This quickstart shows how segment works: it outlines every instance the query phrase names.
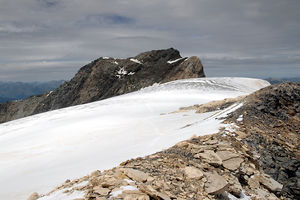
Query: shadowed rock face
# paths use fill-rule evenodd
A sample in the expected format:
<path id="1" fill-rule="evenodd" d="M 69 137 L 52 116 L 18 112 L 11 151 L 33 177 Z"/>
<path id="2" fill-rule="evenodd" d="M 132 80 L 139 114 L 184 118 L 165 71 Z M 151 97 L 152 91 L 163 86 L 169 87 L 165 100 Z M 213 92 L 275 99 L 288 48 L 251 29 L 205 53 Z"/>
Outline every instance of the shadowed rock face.
<path id="1" fill-rule="evenodd" d="M 240 130 L 246 135 L 243 138 L 242 142 L 252 147 L 256 155 L 259 155 L 258 160 L 259 164 L 264 172 L 268 174 L 274 179 L 283 185 L 283 188 L 280 194 L 281 195 L 291 199 L 300 199 L 300 154 L 299 150 L 300 142 L 299 138 L 300 128 L 300 84 L 288 82 L 274 85 L 262 89 L 252 94 L 245 98 L 244 106 L 232 113 L 232 118 L 238 118 L 239 116 L 243 116 L 243 121 L 238 123 Z"/>
<path id="2" fill-rule="evenodd" d="M 119 59 L 102 57 L 92 62 L 81 68 L 75 76 L 68 82 L 63 83 L 59 88 L 50 93 L 20 101 L 6 104 L 0 104 L 0 123 L 39 113 L 75 105 L 83 104 L 135 91 L 145 87 L 153 85 L 155 83 L 162 83 L 174 80 L 189 78 L 194 78 L 205 77 L 202 65 L 200 59 L 196 57 L 182 58 L 178 50 L 171 48 L 163 50 L 155 50 L 142 53 L 134 57 L 125 59 Z"/>

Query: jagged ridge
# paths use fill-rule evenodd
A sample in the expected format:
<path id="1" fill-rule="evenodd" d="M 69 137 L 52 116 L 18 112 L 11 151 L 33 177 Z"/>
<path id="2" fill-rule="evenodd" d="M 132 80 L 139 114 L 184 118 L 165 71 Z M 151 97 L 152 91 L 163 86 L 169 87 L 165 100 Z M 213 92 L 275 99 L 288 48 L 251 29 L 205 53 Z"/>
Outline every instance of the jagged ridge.
<path id="1" fill-rule="evenodd" d="M 171 48 L 169 49 L 148 51 L 131 58 L 121 59 L 102 57 L 81 68 L 75 76 L 68 82 L 63 83 L 60 87 L 50 93 L 26 99 L 22 101 L 14 102 L 10 102 L 6 104 L 0 104 L 0 123 L 1 123 L 27 116 L 70 106 L 82 104 L 91 102 L 135 91 L 154 84 L 155 83 L 162 83 L 174 80 L 188 78 L 194 78 L 205 77 L 202 65 L 200 59 L 196 57 L 182 58 L 178 50 Z"/>

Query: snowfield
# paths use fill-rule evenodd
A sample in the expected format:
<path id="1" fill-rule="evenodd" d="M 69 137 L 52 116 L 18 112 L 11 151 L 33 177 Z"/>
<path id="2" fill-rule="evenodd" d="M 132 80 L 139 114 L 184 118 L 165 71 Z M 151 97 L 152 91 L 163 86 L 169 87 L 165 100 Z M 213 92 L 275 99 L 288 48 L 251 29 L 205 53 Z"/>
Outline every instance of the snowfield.
<path id="1" fill-rule="evenodd" d="M 248 94 L 269 85 L 265 80 L 244 78 L 202 78 L 200 79 L 189 79 L 170 82 L 161 85 L 157 84 L 139 91 L 87 104 L 52 111 L 5 123 L 0 125 L 0 199 L 13 200 L 19 200 L 26 199 L 32 192 L 47 193 L 66 180 L 80 177 L 86 175 L 95 170 L 105 170 L 118 165 L 125 160 L 151 154 L 169 147 L 194 135 L 200 135 L 216 133 L 222 125 L 220 118 L 242 105 L 234 105 L 226 110 L 197 114 L 192 111 L 183 113 L 170 113 L 179 109 L 180 107 L 206 103 L 213 100 L 219 100 Z"/>

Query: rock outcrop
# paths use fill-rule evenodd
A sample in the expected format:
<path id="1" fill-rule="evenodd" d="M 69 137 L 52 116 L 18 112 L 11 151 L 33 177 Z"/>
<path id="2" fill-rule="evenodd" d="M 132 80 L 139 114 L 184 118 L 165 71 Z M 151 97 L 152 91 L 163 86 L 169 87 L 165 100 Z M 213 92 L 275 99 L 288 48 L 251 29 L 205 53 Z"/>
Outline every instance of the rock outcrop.
<path id="1" fill-rule="evenodd" d="M 172 48 L 163 50 L 155 50 L 142 53 L 134 57 L 125 59 L 119 59 L 104 57 L 100 58 L 81 68 L 75 76 L 69 81 L 64 83 L 58 88 L 52 92 L 37 97 L 33 97 L 20 101 L 14 102 L 10 102 L 6 104 L 0 104 L 0 123 L 39 113 L 57 109 L 91 102 L 135 91 L 145 87 L 151 86 L 155 83 L 162 83 L 179 79 L 205 77 L 203 67 L 199 58 L 195 57 L 186 58 L 182 58 L 178 50 Z"/>
<path id="2" fill-rule="evenodd" d="M 245 98 L 244 102 L 244 106 L 231 114 L 230 119 L 242 118 L 242 121 L 236 121 L 236 124 L 240 127 L 239 132 L 245 134 L 241 138 L 244 143 L 250 146 L 254 150 L 254 154 L 259 156 L 258 159 L 259 164 L 264 172 L 283 185 L 282 194 L 293 199 L 300 199 L 300 150 L 299 152 L 300 143 L 300 85 L 296 83 L 282 83 L 277 85 L 273 85 L 260 90 Z"/>
<path id="3" fill-rule="evenodd" d="M 239 141 L 229 137 L 224 137 L 217 133 L 216 135 L 197 137 L 180 143 L 166 150 L 143 158 L 139 158 L 126 161 L 116 168 L 102 172 L 96 171 L 85 177 L 65 183 L 48 194 L 47 195 L 55 194 L 56 191 L 63 190 L 70 194 L 74 192 L 73 185 L 86 181 L 88 183 L 83 187 L 77 190 L 85 192 L 85 197 L 81 200 L 104 199 L 158 199 L 156 200 L 185 199 L 228 199 L 229 197 L 237 199 L 246 195 L 258 199 L 277 199 L 278 183 L 262 171 L 252 157 L 250 150 L 246 147 L 241 148 L 237 145 Z M 218 153 L 234 154 L 242 161 L 236 169 L 232 170 L 225 169 L 223 161 L 218 166 L 213 163 L 208 162 L 197 155 L 207 151 L 212 151 Z M 269 188 L 276 188 L 276 191 L 269 190 Z"/>
<path id="4" fill-rule="evenodd" d="M 260 90 L 248 96 L 227 100 L 211 102 L 205 105 L 197 105 L 181 109 L 181 112 L 200 109 L 197 112 L 204 112 L 222 107 L 227 107 L 236 102 L 245 104 L 226 117 L 224 123 L 235 128 L 225 128 L 221 130 L 217 134 L 191 138 L 190 140 L 183 141 L 168 149 L 146 157 L 127 160 L 115 168 L 101 172 L 97 171 L 80 179 L 68 181 L 47 195 L 51 195 L 58 191 L 63 190 L 70 194 L 77 190 L 85 193 L 81 200 L 104 199 L 153 199 L 162 200 L 176 199 L 180 200 L 187 199 L 285 199 L 300 199 L 299 187 L 300 177 L 299 164 L 300 160 L 299 153 L 300 113 L 300 85 L 293 83 L 285 83 L 278 85 L 273 85 Z M 88 184 L 76 189 L 68 189 L 84 181 Z"/>

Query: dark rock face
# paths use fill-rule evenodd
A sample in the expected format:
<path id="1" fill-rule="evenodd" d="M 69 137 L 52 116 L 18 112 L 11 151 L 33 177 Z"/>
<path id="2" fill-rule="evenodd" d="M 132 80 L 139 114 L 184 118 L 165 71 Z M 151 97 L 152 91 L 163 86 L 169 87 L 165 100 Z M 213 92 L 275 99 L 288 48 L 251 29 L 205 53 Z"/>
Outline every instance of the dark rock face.
<path id="1" fill-rule="evenodd" d="M 45 93 L 45 94 L 37 96 L 33 96 L 23 100 L 11 102 L 6 102 L 8 103 L 2 104 L 0 102 L 0 123 L 6 122 L 8 121 L 17 119 L 31 115 L 33 115 L 32 114 L 39 103 L 46 98 L 49 93 L 50 92 Z"/>
<path id="2" fill-rule="evenodd" d="M 239 125 L 242 131 L 246 133 L 247 137 L 243 141 L 254 149 L 259 156 L 258 161 L 263 171 L 279 182 L 284 185 L 281 195 L 293 199 L 300 199 L 300 154 L 299 150 L 300 142 L 299 138 L 300 130 L 300 85 L 296 83 L 282 83 L 277 85 L 273 85 L 262 89 L 247 97 L 244 106 L 232 114 L 236 118 L 241 115 L 243 115 L 243 123 Z"/>
<path id="3" fill-rule="evenodd" d="M 82 104 L 91 102 L 135 91 L 145 87 L 153 85 L 155 83 L 162 83 L 179 79 L 205 77 L 203 67 L 199 58 L 195 57 L 186 58 L 182 58 L 178 50 L 171 48 L 163 50 L 155 50 L 142 53 L 132 58 L 123 59 L 119 59 L 102 57 L 81 68 L 72 80 L 68 82 L 63 83 L 60 87 L 36 101 L 32 101 L 29 99 L 24 100 L 31 105 L 26 113 L 19 110 L 19 105 L 25 103 L 22 101 L 16 102 L 12 105 L 0 105 L 0 123 L 27 116 L 70 106 Z M 17 116 L 15 113 L 19 113 Z"/>

